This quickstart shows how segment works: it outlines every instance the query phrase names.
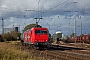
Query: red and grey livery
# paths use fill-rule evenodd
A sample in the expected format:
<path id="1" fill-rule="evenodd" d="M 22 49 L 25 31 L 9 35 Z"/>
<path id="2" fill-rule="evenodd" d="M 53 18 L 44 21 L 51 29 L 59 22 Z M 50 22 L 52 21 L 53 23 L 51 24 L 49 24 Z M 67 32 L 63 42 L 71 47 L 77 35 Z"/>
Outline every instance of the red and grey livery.
<path id="1" fill-rule="evenodd" d="M 47 28 L 33 28 L 31 29 L 30 29 L 24 32 L 23 35 L 23 44 L 26 44 L 31 45 L 35 47 L 43 48 L 47 48 L 49 44 L 49 32 Z"/>

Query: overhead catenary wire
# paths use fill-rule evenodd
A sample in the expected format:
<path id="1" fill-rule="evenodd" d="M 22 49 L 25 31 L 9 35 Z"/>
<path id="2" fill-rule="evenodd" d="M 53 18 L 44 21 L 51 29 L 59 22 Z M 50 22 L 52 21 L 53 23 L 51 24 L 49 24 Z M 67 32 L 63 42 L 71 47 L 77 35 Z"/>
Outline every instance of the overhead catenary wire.
<path id="1" fill-rule="evenodd" d="M 44 12 L 44 13 L 52 10 L 65 3 L 69 1 L 70 0 L 67 0 L 55 6 Z"/>
<path id="2" fill-rule="evenodd" d="M 63 4 L 69 1 L 70 0 L 67 0 L 63 2 L 52 8 L 50 8 L 50 10 L 54 9 Z"/>

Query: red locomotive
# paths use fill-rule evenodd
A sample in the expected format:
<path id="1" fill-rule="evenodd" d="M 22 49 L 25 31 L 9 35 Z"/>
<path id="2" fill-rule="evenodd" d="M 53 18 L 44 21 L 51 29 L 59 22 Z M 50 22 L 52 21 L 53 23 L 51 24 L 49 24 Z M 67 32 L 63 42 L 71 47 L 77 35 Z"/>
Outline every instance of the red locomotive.
<path id="1" fill-rule="evenodd" d="M 27 44 L 36 48 L 38 47 L 39 48 L 47 48 L 48 47 L 49 37 L 49 33 L 47 28 L 34 28 L 30 29 L 24 32 L 23 35 L 24 39 L 23 37 L 24 40 L 23 41 L 24 44 Z"/>

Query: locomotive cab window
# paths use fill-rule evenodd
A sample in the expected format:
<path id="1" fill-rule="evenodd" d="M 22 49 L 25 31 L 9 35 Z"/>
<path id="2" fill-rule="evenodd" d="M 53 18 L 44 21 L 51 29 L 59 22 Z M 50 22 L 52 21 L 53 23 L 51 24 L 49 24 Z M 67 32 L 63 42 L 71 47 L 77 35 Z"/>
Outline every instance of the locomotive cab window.
<path id="1" fill-rule="evenodd" d="M 42 30 L 41 33 L 43 34 L 47 34 L 47 31 L 46 30 Z"/>
<path id="2" fill-rule="evenodd" d="M 35 30 L 35 34 L 47 34 L 47 30 Z"/>
<path id="3" fill-rule="evenodd" d="M 40 34 L 40 30 L 35 30 L 35 34 Z"/>

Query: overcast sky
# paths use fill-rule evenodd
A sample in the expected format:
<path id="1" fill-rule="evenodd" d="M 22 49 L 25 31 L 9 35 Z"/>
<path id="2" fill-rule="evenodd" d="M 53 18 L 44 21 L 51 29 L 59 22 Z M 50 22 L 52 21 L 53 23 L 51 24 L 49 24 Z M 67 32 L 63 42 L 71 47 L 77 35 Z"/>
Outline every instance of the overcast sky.
<path id="1" fill-rule="evenodd" d="M 20 31 L 22 31 L 25 26 L 29 24 L 35 23 L 37 21 L 33 18 L 38 18 L 42 17 L 43 19 L 39 21 L 39 24 L 43 26 L 43 27 L 47 27 L 52 35 L 54 33 L 57 31 L 61 31 L 64 35 L 68 35 L 68 36 L 73 33 L 75 29 L 74 28 L 74 22 L 76 17 L 76 34 L 78 35 L 82 34 L 80 33 L 81 31 L 81 22 L 82 24 L 82 32 L 83 34 L 87 34 L 90 33 L 90 0 L 0 0 L 0 27 L 1 25 L 0 30 L 0 34 L 2 31 L 2 22 L 1 20 L 3 17 L 4 21 L 4 27 L 6 28 L 10 28 L 14 26 L 12 25 L 16 26 L 20 25 Z"/>

